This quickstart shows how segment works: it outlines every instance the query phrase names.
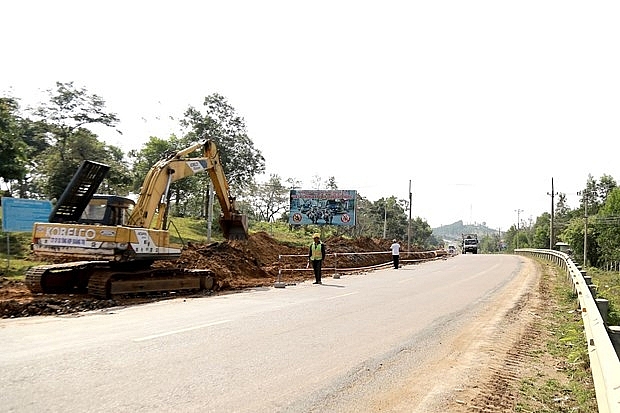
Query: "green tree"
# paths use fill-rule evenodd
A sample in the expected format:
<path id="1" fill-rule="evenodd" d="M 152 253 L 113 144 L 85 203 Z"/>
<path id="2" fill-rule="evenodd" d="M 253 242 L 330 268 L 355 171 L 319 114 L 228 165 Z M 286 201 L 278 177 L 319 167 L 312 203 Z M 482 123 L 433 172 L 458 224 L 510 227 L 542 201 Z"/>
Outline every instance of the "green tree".
<path id="1" fill-rule="evenodd" d="M 42 198 L 41 190 L 37 187 L 33 178 L 38 170 L 36 160 L 37 156 L 49 147 L 45 135 L 45 129 L 40 122 L 35 122 L 21 115 L 16 98 L 0 98 L 0 171 L 0 179 L 6 183 L 9 193 L 24 198 Z"/>
<path id="2" fill-rule="evenodd" d="M 111 165 L 111 170 L 99 192 L 111 192 L 122 196 L 128 192 L 130 181 L 129 171 L 124 158 L 124 154 L 120 148 L 108 145 L 99 141 L 96 134 L 85 127 L 89 125 L 101 125 L 113 128 L 119 121 L 115 114 L 106 112 L 104 100 L 100 96 L 88 93 L 86 89 L 74 87 L 73 82 L 66 83 L 56 82 L 56 90 L 48 90 L 49 101 L 43 103 L 33 112 L 39 131 L 47 137 L 46 148 L 36 155 L 32 166 L 36 173 L 33 178 L 34 184 L 48 198 L 58 198 L 82 161 L 87 159 Z"/>
<path id="3" fill-rule="evenodd" d="M 598 181 L 589 174 L 586 184 L 586 188 L 580 191 L 581 196 L 578 216 L 585 216 L 585 211 L 587 207 L 587 213 L 591 216 L 596 215 L 601 206 L 605 203 L 608 195 L 613 189 L 617 187 L 617 184 L 614 178 L 607 174 L 603 174 Z"/>
<path id="4" fill-rule="evenodd" d="M 539 216 L 536 220 L 533 230 L 533 243 L 532 248 L 541 249 L 548 249 L 550 244 L 550 237 L 549 233 L 550 229 L 550 221 L 551 215 L 548 211 Z"/>
<path id="5" fill-rule="evenodd" d="M 390 239 L 394 238 L 401 239 L 406 239 L 407 233 L 407 219 L 404 208 L 405 202 L 393 196 L 388 198 L 382 198 L 370 204 L 369 208 L 363 210 L 363 214 L 367 214 L 368 221 L 368 233 L 363 235 L 374 237 Z"/>
<path id="6" fill-rule="evenodd" d="M 149 170 L 161 159 L 167 154 L 178 151 L 181 146 L 176 137 L 172 136 L 167 140 L 153 136 L 151 136 L 147 142 L 143 144 L 140 150 L 132 150 L 127 154 L 132 161 L 133 166 L 132 171 L 132 191 L 138 193 Z"/>
<path id="7" fill-rule="evenodd" d="M 513 251 L 518 248 L 518 249 L 527 248 L 532 248 L 532 238 L 534 238 L 531 227 L 526 227 L 522 221 L 517 229 L 517 225 L 512 225 L 504 234 L 504 238 L 508 250 Z"/>
<path id="8" fill-rule="evenodd" d="M 0 177 L 4 182 L 8 184 L 12 181 L 18 181 L 25 178 L 27 171 L 26 167 L 27 161 L 27 147 L 21 136 L 20 118 L 17 113 L 19 108 L 17 101 L 15 99 L 6 97 L 0 97 Z"/>
<path id="9" fill-rule="evenodd" d="M 290 200 L 289 197 L 289 189 L 283 184 L 280 176 L 276 174 L 272 174 L 267 182 L 256 185 L 252 199 L 251 204 L 258 220 L 268 222 L 274 222 L 278 216 L 285 212 L 289 207 Z"/>
<path id="10" fill-rule="evenodd" d="M 52 145 L 58 153 L 60 159 L 64 161 L 64 154 L 67 150 L 70 138 L 79 130 L 89 125 L 101 125 L 111 127 L 117 126 L 119 120 L 116 114 L 106 112 L 105 107 L 105 101 L 99 96 L 95 94 L 89 94 L 85 88 L 76 88 L 72 82 L 65 83 L 57 82 L 55 90 L 48 89 L 49 101 L 43 103 L 34 111 L 34 115 L 44 122 L 47 127 L 47 133 Z"/>
<path id="11" fill-rule="evenodd" d="M 573 255 L 577 263 L 583 263 L 584 243 L 584 218 L 571 220 L 566 229 L 561 233 L 559 238 L 564 242 L 568 243 L 573 251 Z M 591 261 L 593 257 L 591 253 L 595 251 L 596 249 L 592 239 L 588 239 L 588 250 L 591 252 L 587 254 Z M 593 233 L 593 228 L 591 227 L 587 229 L 589 234 Z"/>
<path id="12" fill-rule="evenodd" d="M 480 240 L 480 248 L 482 252 L 489 253 L 496 253 L 501 251 L 501 242 L 499 234 L 487 234 L 482 236 Z"/>
<path id="13" fill-rule="evenodd" d="M 557 196 L 557 200 L 554 211 L 555 215 L 554 223 L 555 227 L 555 232 L 559 234 L 568 224 L 568 223 L 572 217 L 572 211 L 568 205 L 567 201 L 567 197 L 565 193 L 560 192 Z"/>
<path id="14" fill-rule="evenodd" d="M 599 203 L 601 204 L 605 203 L 610 193 L 618 187 L 617 183 L 614 178 L 609 175 L 605 174 L 601 176 L 601 177 L 596 188 L 597 190 L 597 194 Z"/>
<path id="15" fill-rule="evenodd" d="M 205 172 L 173 182 L 170 186 L 169 194 L 171 203 L 170 216 L 178 216 L 207 217 L 207 205 L 209 181 L 209 174 Z M 129 157 L 133 160 L 133 190 L 138 194 L 148 172 L 161 160 L 191 146 L 196 142 L 189 141 L 189 136 L 181 138 L 171 135 L 167 140 L 151 136 L 139 151 L 134 150 L 129 153 Z M 189 156 L 198 158 L 205 155 L 199 150 Z M 219 216 L 219 209 L 216 214 L 214 210 L 214 215 Z"/>
<path id="16" fill-rule="evenodd" d="M 605 202 L 600 209 L 594 221 L 594 226 L 598 233 L 598 245 L 600 246 L 601 258 L 603 262 L 616 262 L 620 260 L 620 188 L 614 188 L 607 195 Z"/>
<path id="17" fill-rule="evenodd" d="M 439 246 L 440 242 L 432 237 L 432 229 L 428 223 L 420 217 L 415 217 L 417 218 L 411 220 L 410 236 L 409 239 L 411 243 L 412 249 L 416 246 L 424 248 L 437 247 Z M 400 238 L 407 241 L 407 228 L 405 228 L 405 234 L 400 236 Z"/>
<path id="18" fill-rule="evenodd" d="M 353 231 L 353 237 L 370 236 L 374 233 L 379 234 L 377 218 L 374 214 L 374 210 L 373 203 L 358 193 L 356 199 L 357 210 L 356 211 L 356 222 Z"/>
<path id="19" fill-rule="evenodd" d="M 108 145 L 98 140 L 95 134 L 83 128 L 75 131 L 65 139 L 65 150 L 62 154 L 52 147 L 49 148 L 37 157 L 40 159 L 39 174 L 35 179 L 45 195 L 50 199 L 58 199 L 83 160 L 90 160 L 110 165 L 110 170 L 104 181 L 97 191 L 101 193 L 111 193 L 117 195 L 127 195 L 131 184 L 131 176 L 127 165 L 124 159 L 124 154 L 120 148 Z"/>
<path id="20" fill-rule="evenodd" d="M 254 145 L 247 133 L 244 119 L 237 115 L 233 107 L 229 105 L 225 98 L 217 93 L 206 97 L 203 103 L 204 113 L 191 106 L 185 112 L 181 125 L 189 129 L 185 137 L 191 141 L 197 141 L 201 139 L 211 139 L 216 144 L 229 185 L 239 192 L 253 183 L 255 176 L 265 171 L 265 160 L 261 153 Z"/>
<path id="21" fill-rule="evenodd" d="M 334 190 L 338 189 L 338 186 L 336 180 L 334 176 L 330 176 L 326 182 L 326 189 L 329 190 Z"/>

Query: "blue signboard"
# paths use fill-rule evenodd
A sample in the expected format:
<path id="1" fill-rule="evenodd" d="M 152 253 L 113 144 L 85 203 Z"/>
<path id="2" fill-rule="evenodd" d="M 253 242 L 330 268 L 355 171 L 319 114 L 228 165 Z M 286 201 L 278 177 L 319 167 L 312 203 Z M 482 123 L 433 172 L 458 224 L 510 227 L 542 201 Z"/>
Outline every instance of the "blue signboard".
<path id="1" fill-rule="evenodd" d="M 305 225 L 309 224 L 322 225 L 355 226 L 356 198 L 356 190 L 290 190 L 290 208 L 289 223 L 293 225 Z"/>
<path id="2" fill-rule="evenodd" d="M 6 197 L 1 197 L 2 209 L 2 232 L 32 232 L 34 222 L 48 222 L 50 214 L 52 210 L 52 205 L 50 201 L 37 200 Z"/>

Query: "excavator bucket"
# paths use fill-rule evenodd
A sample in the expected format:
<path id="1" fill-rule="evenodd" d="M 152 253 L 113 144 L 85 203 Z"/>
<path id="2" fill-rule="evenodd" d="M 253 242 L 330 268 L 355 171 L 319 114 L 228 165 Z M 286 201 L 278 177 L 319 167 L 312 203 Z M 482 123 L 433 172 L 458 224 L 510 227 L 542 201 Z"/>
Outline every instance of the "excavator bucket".
<path id="1" fill-rule="evenodd" d="M 233 214 L 228 218 L 220 217 L 220 226 L 223 232 L 224 238 L 231 240 L 246 240 L 248 237 L 248 229 L 247 216 L 240 214 Z"/>

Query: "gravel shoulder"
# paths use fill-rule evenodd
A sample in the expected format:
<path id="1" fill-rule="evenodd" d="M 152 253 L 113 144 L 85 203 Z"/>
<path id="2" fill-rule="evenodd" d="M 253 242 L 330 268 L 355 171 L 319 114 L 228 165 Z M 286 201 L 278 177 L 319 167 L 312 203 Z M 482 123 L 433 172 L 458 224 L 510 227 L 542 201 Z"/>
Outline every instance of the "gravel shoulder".
<path id="1" fill-rule="evenodd" d="M 569 409 L 570 397 L 565 394 L 557 394 L 550 409 L 547 403 L 530 398 L 521 391 L 524 382 L 560 383 L 560 387 L 568 388 L 568 378 L 562 367 L 566 362 L 565 358 L 550 355 L 546 347 L 552 336 L 544 321 L 553 318 L 557 305 L 550 293 L 550 282 L 561 282 L 551 267 L 523 257 L 521 271 L 497 297 L 486 305 L 475 320 L 470 320 L 455 334 L 441 341 L 446 355 L 436 362 L 429 363 L 404 380 L 404 384 L 390 391 L 369 396 L 364 404 L 372 411 L 391 412 L 414 412 L 435 413 L 541 411 L 584 411 Z M 529 406 L 529 410 L 521 409 L 522 401 Z"/>

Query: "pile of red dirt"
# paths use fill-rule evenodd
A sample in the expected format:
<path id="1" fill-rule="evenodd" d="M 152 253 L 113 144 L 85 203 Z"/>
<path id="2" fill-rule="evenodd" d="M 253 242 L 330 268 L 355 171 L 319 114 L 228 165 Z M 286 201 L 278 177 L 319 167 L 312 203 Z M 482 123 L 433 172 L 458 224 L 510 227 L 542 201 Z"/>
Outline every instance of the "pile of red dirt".
<path id="1" fill-rule="evenodd" d="M 250 236 L 247 241 L 230 241 L 205 245 L 190 245 L 183 253 L 179 264 L 186 268 L 208 268 L 213 274 L 215 291 L 271 285 L 278 279 L 285 282 L 296 282 L 313 277 L 312 271 L 306 268 L 308 247 L 292 247 L 281 243 L 264 232 L 259 232 Z M 353 239 L 348 239 L 341 237 L 333 237 L 324 241 L 327 254 L 323 270 L 328 276 L 331 271 L 343 271 L 347 269 L 362 269 L 391 262 L 390 241 L 365 237 Z M 402 259 L 424 260 L 437 257 L 437 251 L 418 251 L 407 254 L 403 253 Z"/>
<path id="2" fill-rule="evenodd" d="M 313 278 L 311 269 L 306 269 L 308 247 L 295 247 L 281 243 L 264 232 L 253 233 L 247 241 L 230 241 L 205 244 L 190 244 L 183 251 L 180 260 L 172 262 L 158 262 L 155 266 L 167 266 L 172 265 L 192 269 L 209 269 L 213 275 L 214 281 L 213 292 L 223 292 L 255 287 L 273 286 L 276 281 L 291 283 Z M 99 300 L 86 295 L 74 294 L 61 295 L 41 294 L 32 294 L 22 282 L 0 279 L 0 318 L 45 314 L 62 314 L 162 299 L 181 295 L 173 293 L 151 295 L 147 297 L 116 297 L 112 300 Z M 324 241 L 326 245 L 328 254 L 324 263 L 326 277 L 333 273 L 335 267 L 340 271 L 349 268 L 366 268 L 381 264 L 388 264 L 391 260 L 389 249 L 391 242 L 382 239 L 364 238 L 348 239 L 341 237 L 333 237 Z M 414 253 L 403 254 L 401 259 L 425 260 L 437 257 L 437 251 L 419 251 Z M 372 252 L 381 254 L 350 254 Z"/>

